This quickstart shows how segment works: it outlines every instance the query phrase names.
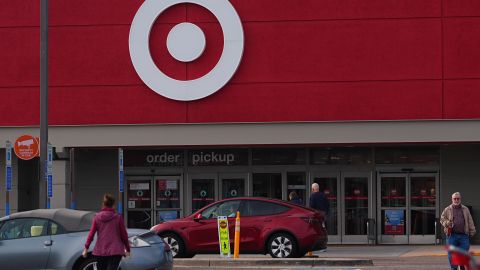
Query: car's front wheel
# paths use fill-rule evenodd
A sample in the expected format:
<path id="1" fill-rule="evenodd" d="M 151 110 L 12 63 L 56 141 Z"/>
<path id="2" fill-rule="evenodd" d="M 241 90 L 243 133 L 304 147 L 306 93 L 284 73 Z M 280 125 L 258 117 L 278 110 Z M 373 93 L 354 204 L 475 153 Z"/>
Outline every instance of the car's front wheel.
<path id="1" fill-rule="evenodd" d="M 279 233 L 272 235 L 269 239 L 267 247 L 270 254 L 273 258 L 291 258 L 296 256 L 297 252 L 297 245 L 296 241 L 292 235 L 285 233 Z"/>
<path id="2" fill-rule="evenodd" d="M 79 270 L 97 270 L 97 259 L 96 261 L 95 257 L 91 256 L 83 261 L 80 265 L 78 269 Z"/>
<path id="3" fill-rule="evenodd" d="M 161 234 L 160 237 L 169 245 L 171 249 L 172 255 L 174 258 L 178 258 L 185 257 L 186 255 L 185 250 L 185 246 L 182 239 L 177 235 L 173 233 L 164 233 L 166 234 Z"/>

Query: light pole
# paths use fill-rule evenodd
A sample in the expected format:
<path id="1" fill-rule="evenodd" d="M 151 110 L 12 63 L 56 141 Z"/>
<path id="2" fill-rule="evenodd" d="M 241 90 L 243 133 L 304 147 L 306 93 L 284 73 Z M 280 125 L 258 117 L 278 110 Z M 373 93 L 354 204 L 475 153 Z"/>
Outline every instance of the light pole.
<path id="1" fill-rule="evenodd" d="M 40 15 L 41 20 L 40 25 L 40 29 L 41 33 L 40 38 L 40 166 L 39 189 L 39 208 L 47 208 L 47 187 L 46 183 L 47 161 L 48 126 L 48 12 L 49 0 L 41 0 Z"/>

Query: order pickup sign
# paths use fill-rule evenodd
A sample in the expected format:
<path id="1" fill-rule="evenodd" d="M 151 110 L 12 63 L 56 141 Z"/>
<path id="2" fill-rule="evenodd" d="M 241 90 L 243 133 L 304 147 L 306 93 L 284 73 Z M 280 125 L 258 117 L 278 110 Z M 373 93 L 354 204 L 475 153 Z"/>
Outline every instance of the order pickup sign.
<path id="1" fill-rule="evenodd" d="M 230 257 L 230 250 L 229 231 L 228 220 L 226 216 L 218 216 L 217 220 L 218 226 L 218 230 L 220 249 L 220 255 Z"/>

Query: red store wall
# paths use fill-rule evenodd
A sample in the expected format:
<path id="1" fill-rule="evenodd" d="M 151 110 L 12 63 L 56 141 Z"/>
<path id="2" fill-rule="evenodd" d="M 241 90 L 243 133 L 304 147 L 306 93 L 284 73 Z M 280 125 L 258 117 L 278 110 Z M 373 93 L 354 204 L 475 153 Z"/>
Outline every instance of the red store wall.
<path id="1" fill-rule="evenodd" d="M 470 0 L 230 0 L 243 22 L 245 37 L 244 57 L 234 77 L 223 89 L 204 99 L 188 102 L 169 100 L 148 89 L 139 78 L 131 63 L 128 48 L 128 36 L 132 19 L 143 0 L 50 0 L 49 103 L 49 123 L 53 125 L 173 123 L 304 121 L 445 119 L 463 119 L 480 118 L 480 43 L 480 1 Z M 39 122 L 39 0 L 0 0 L 0 126 L 35 125 Z M 172 7 L 160 16 L 152 30 L 150 47 L 153 57 L 162 71 L 177 79 L 192 79 L 207 73 L 217 62 L 223 47 L 223 36 L 219 25 L 214 16 L 200 6 L 182 4 Z M 178 23 L 185 21 L 195 23 L 205 31 L 207 45 L 204 54 L 193 63 L 185 64 L 174 60 L 166 51 L 165 40 L 169 30 Z"/>

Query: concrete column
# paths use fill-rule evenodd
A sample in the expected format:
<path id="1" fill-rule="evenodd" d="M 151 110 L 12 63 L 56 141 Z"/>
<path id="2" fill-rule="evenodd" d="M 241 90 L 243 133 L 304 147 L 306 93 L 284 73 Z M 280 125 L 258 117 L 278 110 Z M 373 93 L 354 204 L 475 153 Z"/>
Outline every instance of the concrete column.
<path id="1" fill-rule="evenodd" d="M 51 199 L 51 208 L 69 208 L 69 204 L 67 203 L 69 195 L 69 178 L 68 171 L 69 162 L 66 160 L 54 160 L 53 165 L 53 182 L 52 184 L 53 196 Z"/>

